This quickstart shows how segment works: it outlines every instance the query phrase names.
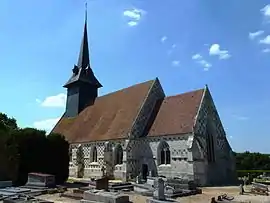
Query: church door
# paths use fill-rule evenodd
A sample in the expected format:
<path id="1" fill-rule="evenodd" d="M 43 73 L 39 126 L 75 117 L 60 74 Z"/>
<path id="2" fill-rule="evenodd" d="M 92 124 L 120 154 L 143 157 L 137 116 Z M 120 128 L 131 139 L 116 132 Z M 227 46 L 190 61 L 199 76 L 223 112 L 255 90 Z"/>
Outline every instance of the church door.
<path id="1" fill-rule="evenodd" d="M 146 180 L 147 179 L 148 171 L 148 165 L 146 164 L 142 164 L 142 178 Z"/>

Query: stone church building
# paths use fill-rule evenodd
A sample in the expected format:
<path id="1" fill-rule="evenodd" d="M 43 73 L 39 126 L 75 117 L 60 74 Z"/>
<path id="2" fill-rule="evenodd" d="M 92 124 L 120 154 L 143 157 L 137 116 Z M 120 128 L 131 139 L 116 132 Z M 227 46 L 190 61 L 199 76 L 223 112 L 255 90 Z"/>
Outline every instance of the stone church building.
<path id="1" fill-rule="evenodd" d="M 102 85 L 95 76 L 90 65 L 87 32 L 87 22 L 85 22 L 82 42 L 78 62 L 73 68 L 71 77 L 64 86 L 67 90 L 67 98 L 66 109 L 63 115 L 52 131 L 64 135 L 70 144 L 70 176 L 82 178 L 99 177 L 104 173 L 116 179 L 126 180 L 140 175 L 144 178 L 149 175 L 155 176 L 178 177 L 195 181 L 198 185 L 223 184 L 231 182 L 235 176 L 235 163 L 232 151 L 208 87 L 172 96 L 166 96 L 158 78 L 128 87 L 102 96 L 98 96 L 98 90 Z"/>

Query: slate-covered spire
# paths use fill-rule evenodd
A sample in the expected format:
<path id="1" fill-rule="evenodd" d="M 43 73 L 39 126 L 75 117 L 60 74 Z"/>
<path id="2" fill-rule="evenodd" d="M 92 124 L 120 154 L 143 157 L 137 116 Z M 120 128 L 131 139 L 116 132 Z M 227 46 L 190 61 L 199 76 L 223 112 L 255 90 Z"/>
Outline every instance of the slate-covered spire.
<path id="1" fill-rule="evenodd" d="M 102 86 L 95 76 L 92 69 L 91 70 L 89 55 L 89 51 L 87 31 L 87 13 L 86 11 L 84 27 L 83 36 L 81 44 L 79 56 L 77 64 L 73 67 L 71 76 L 64 86 L 67 90 L 67 96 L 66 109 L 64 117 L 75 117 L 86 108 L 89 106 L 94 105 L 95 101 L 98 96 L 98 89 Z"/>
<path id="2" fill-rule="evenodd" d="M 87 10 L 86 8 L 85 15 L 85 20 L 84 27 L 83 36 L 80 49 L 78 61 L 76 65 L 75 64 L 73 70 L 72 68 L 73 73 L 71 77 L 68 81 L 68 82 L 63 86 L 67 88 L 72 84 L 73 84 L 77 82 L 81 82 L 88 83 L 92 85 L 97 88 L 103 87 L 102 86 L 95 76 L 90 66 L 89 51 L 88 39 L 87 28 Z"/>
<path id="3" fill-rule="evenodd" d="M 88 41 L 87 28 L 87 9 L 86 7 L 85 16 L 85 20 L 83 36 L 81 44 L 79 56 L 77 66 L 80 68 L 88 68 L 86 67 L 90 66 L 89 53 Z"/>

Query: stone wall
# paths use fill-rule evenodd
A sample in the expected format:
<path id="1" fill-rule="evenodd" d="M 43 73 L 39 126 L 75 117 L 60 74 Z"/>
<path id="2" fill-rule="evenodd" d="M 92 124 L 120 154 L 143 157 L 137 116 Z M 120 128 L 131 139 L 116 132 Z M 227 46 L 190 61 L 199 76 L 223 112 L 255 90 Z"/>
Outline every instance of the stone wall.
<path id="1" fill-rule="evenodd" d="M 135 120 L 130 133 L 130 138 L 138 138 L 146 135 L 144 132 L 145 128 L 146 128 L 149 121 L 149 119 L 157 101 L 164 98 L 165 96 L 161 85 L 158 79 L 156 79 L 153 84 L 149 91 L 147 96 Z"/>
<path id="2" fill-rule="evenodd" d="M 141 172 L 143 164 L 147 165 L 148 171 L 151 171 L 152 175 L 155 176 L 178 177 L 192 180 L 194 179 L 193 170 L 192 144 L 193 140 L 193 137 L 190 133 L 185 135 L 157 137 L 149 138 L 150 137 L 145 137 L 129 140 L 120 140 L 112 142 L 109 142 L 113 149 L 120 144 L 123 149 L 123 164 L 113 165 L 114 159 L 112 154 L 111 164 L 113 167 L 112 175 L 117 179 L 125 179 L 129 177 L 136 177 Z M 97 143 L 77 144 L 71 145 L 72 151 L 72 160 L 70 164 L 70 177 L 77 177 L 80 170 L 78 152 L 81 149 L 83 153 L 82 159 L 84 164 L 83 173 L 83 178 L 100 177 L 102 174 L 101 168 L 107 164 L 105 156 L 107 152 L 103 153 L 108 142 L 101 142 Z M 158 147 L 161 142 L 165 142 L 168 143 L 170 152 L 170 164 L 159 164 L 157 160 L 158 158 Z M 97 152 L 98 162 L 91 162 L 91 147 L 96 146 L 98 154 Z M 111 152 L 114 153 L 114 150 Z"/>
<path id="3" fill-rule="evenodd" d="M 201 105 L 194 129 L 195 137 L 193 147 L 194 169 L 195 179 L 200 180 L 200 185 L 217 185 L 228 184 L 233 181 L 235 173 L 235 162 L 232 156 L 232 150 L 227 140 L 225 132 L 218 114 L 208 88 L 206 88 L 204 97 L 202 101 Z M 215 161 L 211 162 L 207 161 L 207 139 L 206 134 L 207 126 L 211 126 L 211 133 L 213 136 Z"/>
<path id="4" fill-rule="evenodd" d="M 82 168 L 83 174 L 81 175 L 85 178 L 96 177 L 101 177 L 102 175 L 102 166 L 105 166 L 105 164 L 109 164 L 113 166 L 114 167 L 114 171 L 110 175 L 114 176 L 117 178 L 122 179 L 126 172 L 126 159 L 125 140 L 118 140 L 110 142 L 110 143 L 112 147 L 111 155 L 112 159 L 107 159 L 112 163 L 105 163 L 104 158 L 104 150 L 107 143 L 108 142 L 94 142 L 90 143 L 74 144 L 71 145 L 72 155 L 72 159 L 70 163 L 69 173 L 70 177 L 79 177 L 78 173 L 79 173 L 81 165 L 79 164 L 80 160 L 83 164 L 83 170 Z M 118 165 L 114 166 L 114 161 L 113 157 L 114 149 L 116 145 L 120 145 L 123 149 L 123 163 Z M 97 162 L 92 162 L 91 151 L 92 147 L 96 147 L 97 151 Z M 82 156 L 78 157 L 78 152 L 81 148 L 82 152 Z"/>
<path id="5" fill-rule="evenodd" d="M 178 177 L 188 179 L 193 179 L 193 168 L 192 153 L 190 149 L 189 140 L 191 135 L 182 135 L 178 136 L 174 135 L 175 136 L 168 136 L 160 137 L 150 140 L 150 145 L 152 150 L 155 157 L 155 162 L 157 166 L 158 175 L 162 175 L 168 177 Z M 164 164 L 158 165 L 157 159 L 158 157 L 158 146 L 161 141 L 165 141 L 169 146 L 171 159 L 170 164 Z"/>
<path id="6" fill-rule="evenodd" d="M 156 137 L 152 138 L 148 137 L 146 138 L 142 138 L 130 141 L 130 142 L 127 148 L 127 156 L 128 169 L 127 173 L 130 173 L 132 177 L 137 176 L 140 172 L 143 164 L 147 164 L 148 171 L 151 171 L 152 175 L 159 175 L 169 177 L 179 177 L 187 179 L 193 179 L 193 166 L 191 146 L 192 146 L 192 135 L 186 134 L 188 135 Z M 169 146 L 171 159 L 170 164 L 159 164 L 157 160 L 158 158 L 158 145 L 162 142 L 166 142 Z"/>

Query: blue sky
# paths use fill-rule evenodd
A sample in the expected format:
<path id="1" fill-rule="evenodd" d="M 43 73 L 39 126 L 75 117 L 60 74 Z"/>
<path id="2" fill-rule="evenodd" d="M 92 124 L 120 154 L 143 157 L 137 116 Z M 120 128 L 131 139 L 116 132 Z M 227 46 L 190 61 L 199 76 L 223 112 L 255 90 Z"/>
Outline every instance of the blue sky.
<path id="1" fill-rule="evenodd" d="M 208 84 L 233 149 L 237 151 L 251 150 L 252 151 L 269 152 L 270 135 L 268 126 L 270 122 L 270 93 L 269 89 L 270 61 L 270 8 L 269 1 L 259 0 L 254 1 L 240 0 L 228 0 L 224 1 L 210 0 L 169 0 L 165 1 L 143 0 L 88 0 L 88 31 L 91 50 L 91 65 L 97 77 L 104 86 L 99 94 L 104 94 L 140 82 L 159 77 L 167 96 L 201 88 Z M 23 1 L 7 0 L 0 0 L 0 50 L 1 72 L 0 88 L 1 92 L 0 111 L 16 118 L 21 127 L 31 126 L 49 130 L 64 111 L 65 89 L 61 87 L 71 75 L 71 70 L 77 59 L 82 35 L 84 19 L 84 0 L 48 0 L 44 1 L 28 0 Z"/>

